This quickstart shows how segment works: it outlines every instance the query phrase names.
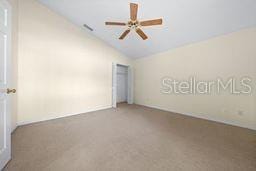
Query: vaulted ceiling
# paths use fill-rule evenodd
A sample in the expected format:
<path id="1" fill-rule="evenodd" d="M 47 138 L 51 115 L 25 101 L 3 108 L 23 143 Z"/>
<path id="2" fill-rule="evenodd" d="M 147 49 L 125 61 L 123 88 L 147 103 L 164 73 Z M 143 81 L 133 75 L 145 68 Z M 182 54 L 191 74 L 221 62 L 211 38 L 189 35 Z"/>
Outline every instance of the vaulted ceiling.
<path id="1" fill-rule="evenodd" d="M 40 0 L 39 1 L 58 13 L 66 17 L 74 23 L 81 27 L 86 24 L 94 29 L 93 34 L 112 46 L 129 57 L 134 58 L 144 57 L 153 54 L 188 44 L 204 40 L 220 35 L 240 30 L 241 29 L 256 26 L 256 0 L 135 0 L 133 1 L 123 0 Z M 143 28 L 144 32 L 148 35 L 148 39 L 144 41 L 134 32 L 130 33 L 124 40 L 119 40 L 120 35 L 124 32 L 125 27 L 111 26 L 106 26 L 104 21 L 128 21 L 130 16 L 129 11 L 129 2 L 137 3 L 139 4 L 138 19 L 145 20 L 155 18 L 163 18 L 163 25 L 151 27 Z"/>

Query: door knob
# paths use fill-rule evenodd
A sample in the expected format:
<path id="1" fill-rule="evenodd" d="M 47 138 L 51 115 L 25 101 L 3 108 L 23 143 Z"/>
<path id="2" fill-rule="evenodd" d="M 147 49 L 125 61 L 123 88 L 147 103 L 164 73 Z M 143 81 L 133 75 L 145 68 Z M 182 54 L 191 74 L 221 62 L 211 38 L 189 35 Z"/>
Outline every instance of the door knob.
<path id="1" fill-rule="evenodd" d="M 14 93 L 16 93 L 16 89 L 11 89 L 7 88 L 7 94 Z"/>

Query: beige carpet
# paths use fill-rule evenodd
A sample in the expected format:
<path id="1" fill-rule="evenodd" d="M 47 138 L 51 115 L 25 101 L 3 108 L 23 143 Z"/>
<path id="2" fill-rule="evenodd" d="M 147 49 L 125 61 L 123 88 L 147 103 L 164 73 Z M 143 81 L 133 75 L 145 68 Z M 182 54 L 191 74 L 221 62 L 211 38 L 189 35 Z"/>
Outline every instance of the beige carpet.
<path id="1" fill-rule="evenodd" d="M 136 105 L 130 105 L 122 104 L 116 109 L 111 109 L 88 113 L 66 118 L 60 119 L 19 127 L 14 133 L 12 137 L 12 159 L 5 169 L 7 171 L 39 171 L 43 170 L 56 171 L 98 171 L 124 171 L 171 170 L 222 171 L 220 170 L 245 171 L 256 171 L 256 131 L 226 125 L 167 112 Z"/>

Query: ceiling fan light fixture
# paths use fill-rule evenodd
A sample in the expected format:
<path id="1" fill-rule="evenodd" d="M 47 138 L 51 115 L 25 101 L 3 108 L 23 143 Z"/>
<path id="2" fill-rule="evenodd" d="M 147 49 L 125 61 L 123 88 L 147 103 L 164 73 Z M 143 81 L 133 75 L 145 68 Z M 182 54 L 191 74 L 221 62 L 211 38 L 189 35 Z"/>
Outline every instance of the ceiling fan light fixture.
<path id="1" fill-rule="evenodd" d="M 132 3 L 130 3 L 130 21 L 126 22 L 128 23 L 120 22 L 105 22 L 105 25 L 125 26 L 128 26 L 127 30 L 118 38 L 121 40 L 123 40 L 128 34 L 131 30 L 135 30 L 138 35 L 144 40 L 146 40 L 148 38 L 146 34 L 142 31 L 140 27 L 149 26 L 158 25 L 162 25 L 162 19 L 158 19 L 142 21 L 140 22 L 137 18 L 138 8 L 138 4 Z"/>

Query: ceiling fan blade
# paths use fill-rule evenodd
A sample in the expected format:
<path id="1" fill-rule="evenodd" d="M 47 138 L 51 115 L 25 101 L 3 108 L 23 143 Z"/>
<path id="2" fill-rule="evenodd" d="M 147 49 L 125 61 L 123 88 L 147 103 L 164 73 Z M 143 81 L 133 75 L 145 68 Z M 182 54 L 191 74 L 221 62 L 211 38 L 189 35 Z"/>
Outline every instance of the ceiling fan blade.
<path id="1" fill-rule="evenodd" d="M 128 24 L 121 22 L 105 22 L 105 25 L 115 25 L 122 26 L 126 26 Z"/>
<path id="2" fill-rule="evenodd" d="M 137 28 L 136 31 L 139 36 L 144 40 L 146 40 L 148 38 L 146 34 L 139 28 Z"/>
<path id="3" fill-rule="evenodd" d="M 137 20 L 138 5 L 139 4 L 131 3 L 130 4 L 130 19 L 133 21 Z"/>
<path id="4" fill-rule="evenodd" d="M 148 26 L 157 25 L 161 25 L 162 23 L 162 19 L 156 19 L 152 20 L 149 20 L 140 22 L 140 25 L 143 26 Z"/>
<path id="5" fill-rule="evenodd" d="M 121 40 L 123 40 L 127 35 L 130 31 L 130 29 L 128 29 L 118 38 Z"/>

